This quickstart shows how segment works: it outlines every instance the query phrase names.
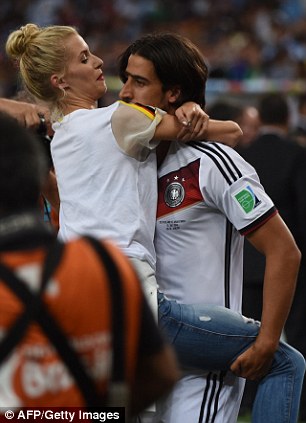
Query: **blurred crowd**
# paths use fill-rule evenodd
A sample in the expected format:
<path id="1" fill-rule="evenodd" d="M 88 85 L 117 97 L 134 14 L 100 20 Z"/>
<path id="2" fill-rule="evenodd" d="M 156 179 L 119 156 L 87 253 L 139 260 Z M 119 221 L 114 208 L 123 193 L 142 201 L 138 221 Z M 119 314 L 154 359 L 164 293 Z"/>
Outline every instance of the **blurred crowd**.
<path id="1" fill-rule="evenodd" d="M 199 46 L 207 60 L 210 72 L 210 78 L 222 78 L 234 81 L 244 81 L 253 78 L 267 78 L 292 80 L 306 78 L 306 0 L 128 0 L 2 0 L 0 6 L 0 35 L 1 39 L 0 62 L 0 96 L 8 97 L 14 95 L 18 82 L 11 66 L 5 56 L 4 43 L 9 33 L 26 22 L 33 22 L 40 25 L 61 24 L 76 26 L 80 32 L 89 42 L 91 49 L 104 59 L 106 75 L 116 75 L 116 60 L 118 55 L 130 42 L 141 34 L 154 31 L 175 31 L 188 37 Z"/>

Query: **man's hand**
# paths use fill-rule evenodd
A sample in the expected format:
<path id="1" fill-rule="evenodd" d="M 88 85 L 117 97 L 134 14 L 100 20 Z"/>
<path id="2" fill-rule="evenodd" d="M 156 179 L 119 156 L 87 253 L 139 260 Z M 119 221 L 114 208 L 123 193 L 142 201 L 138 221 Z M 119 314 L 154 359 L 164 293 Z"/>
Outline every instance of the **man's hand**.
<path id="1" fill-rule="evenodd" d="M 43 116 L 48 129 L 50 126 L 50 112 L 46 107 L 22 101 L 18 101 L 14 100 L 1 98 L 0 101 L 0 110 L 7 113 L 13 117 L 17 119 L 20 124 L 28 128 L 35 130 L 38 128 L 41 123 L 41 117 Z"/>
<path id="2" fill-rule="evenodd" d="M 274 348 L 259 346 L 256 341 L 252 345 L 237 358 L 232 364 L 230 368 L 231 370 L 236 376 L 245 378 L 249 380 L 259 380 L 263 378 L 268 372 L 270 368 L 272 363 L 275 350 Z"/>

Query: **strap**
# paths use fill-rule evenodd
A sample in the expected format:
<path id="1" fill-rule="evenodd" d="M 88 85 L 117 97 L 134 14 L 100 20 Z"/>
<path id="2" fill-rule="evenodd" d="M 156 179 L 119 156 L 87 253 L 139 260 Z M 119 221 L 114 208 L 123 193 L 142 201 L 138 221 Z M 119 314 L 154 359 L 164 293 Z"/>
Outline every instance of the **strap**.
<path id="1" fill-rule="evenodd" d="M 109 289 L 111 295 L 112 305 L 112 319 L 113 349 L 112 372 L 112 380 L 115 382 L 123 382 L 126 380 L 125 367 L 125 356 L 124 351 L 125 341 L 124 318 L 123 291 L 120 277 L 117 266 L 112 258 L 110 254 L 100 241 L 89 236 L 83 237 L 89 242 L 98 255 L 105 268 L 108 273 Z"/>
<path id="2" fill-rule="evenodd" d="M 56 241 L 55 246 L 55 250 L 51 247 L 47 256 L 43 270 L 42 284 L 38 294 L 33 294 L 23 282 L 9 269 L 0 262 L 0 276 L 3 281 L 25 305 L 25 310 L 20 317 L 18 317 L 13 325 L 12 330 L 8 331 L 7 335 L 0 345 L 0 364 L 7 355 L 20 341 L 23 337 L 27 328 L 32 320 L 36 320 L 47 335 L 50 341 L 54 346 L 69 370 L 74 377 L 81 391 L 88 406 L 101 406 L 105 405 L 104 398 L 98 395 L 96 387 L 93 381 L 80 361 L 79 357 L 68 341 L 66 336 L 46 308 L 41 298 L 43 291 L 50 276 L 54 272 L 55 266 L 59 264 L 60 257 L 63 251 L 63 244 Z M 3 345 L 5 351 L 2 353 Z"/>
<path id="3" fill-rule="evenodd" d="M 36 295 L 31 295 L 29 302 L 25 304 L 26 309 L 15 321 L 0 344 L 0 363 L 2 363 L 9 354 L 22 339 L 24 337 L 26 330 L 34 316 L 34 315 L 38 313 L 42 305 L 40 298 L 51 275 L 61 258 L 63 251 L 63 244 L 55 241 L 47 251 L 44 266 L 42 272 L 42 278 L 40 288 Z M 7 286 L 21 299 L 22 299 L 24 283 L 20 283 L 21 281 L 9 268 L 2 263 L 0 263 L 0 277 Z"/>
<path id="4" fill-rule="evenodd" d="M 111 297 L 112 327 L 112 344 L 113 348 L 111 380 L 109 384 L 107 396 L 107 406 L 119 407 L 117 406 L 125 407 L 126 413 L 129 400 L 129 392 L 128 385 L 126 381 L 126 373 L 124 348 L 125 344 L 124 315 L 124 305 L 123 300 L 124 298 L 121 280 L 118 268 L 111 255 L 102 243 L 96 239 L 89 236 L 84 237 L 96 252 L 101 261 L 101 263 L 108 274 L 108 286 Z"/>

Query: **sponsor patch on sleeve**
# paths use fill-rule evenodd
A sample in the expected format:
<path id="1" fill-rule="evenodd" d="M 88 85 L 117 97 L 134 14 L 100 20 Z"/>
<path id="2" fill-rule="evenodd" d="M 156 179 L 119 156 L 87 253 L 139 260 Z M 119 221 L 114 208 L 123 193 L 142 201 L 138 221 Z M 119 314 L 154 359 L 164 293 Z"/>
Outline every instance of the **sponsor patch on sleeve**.
<path id="1" fill-rule="evenodd" d="M 247 185 L 241 189 L 233 194 L 232 195 L 235 200 L 242 209 L 243 210 L 245 214 L 249 214 L 259 206 L 262 204 L 262 201 L 258 198 L 250 185 Z"/>

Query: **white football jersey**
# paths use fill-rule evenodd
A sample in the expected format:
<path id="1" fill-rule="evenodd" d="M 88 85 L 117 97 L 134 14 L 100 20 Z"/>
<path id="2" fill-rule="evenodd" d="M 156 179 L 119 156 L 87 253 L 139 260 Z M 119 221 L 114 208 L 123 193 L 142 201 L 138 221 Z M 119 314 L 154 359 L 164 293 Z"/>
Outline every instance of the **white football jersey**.
<path id="1" fill-rule="evenodd" d="M 159 170 L 158 206 L 155 242 L 157 257 L 157 280 L 161 290 L 169 298 L 184 303 L 206 303 L 222 305 L 240 311 L 241 306 L 243 271 L 243 236 L 260 226 L 277 212 L 272 201 L 265 192 L 253 167 L 249 164 L 233 149 L 220 143 L 193 143 L 189 146 L 175 141 L 170 147 L 170 151 Z"/>
<path id="2" fill-rule="evenodd" d="M 238 311 L 241 309 L 243 270 L 243 236 L 260 226 L 277 212 L 271 200 L 265 192 L 253 167 L 231 148 L 217 143 L 192 143 L 191 146 L 177 142 L 171 144 L 169 153 L 159 170 L 158 209 L 155 243 L 157 258 L 157 280 L 162 291 L 171 299 L 184 303 L 206 303 L 222 305 Z M 201 374 L 187 374 L 178 382 L 170 395 L 165 401 L 158 404 L 158 412 L 154 421 L 161 423 L 173 423 L 194 422 L 235 423 L 237 419 L 245 381 L 228 372 L 221 381 L 218 375 L 208 372 Z"/>

